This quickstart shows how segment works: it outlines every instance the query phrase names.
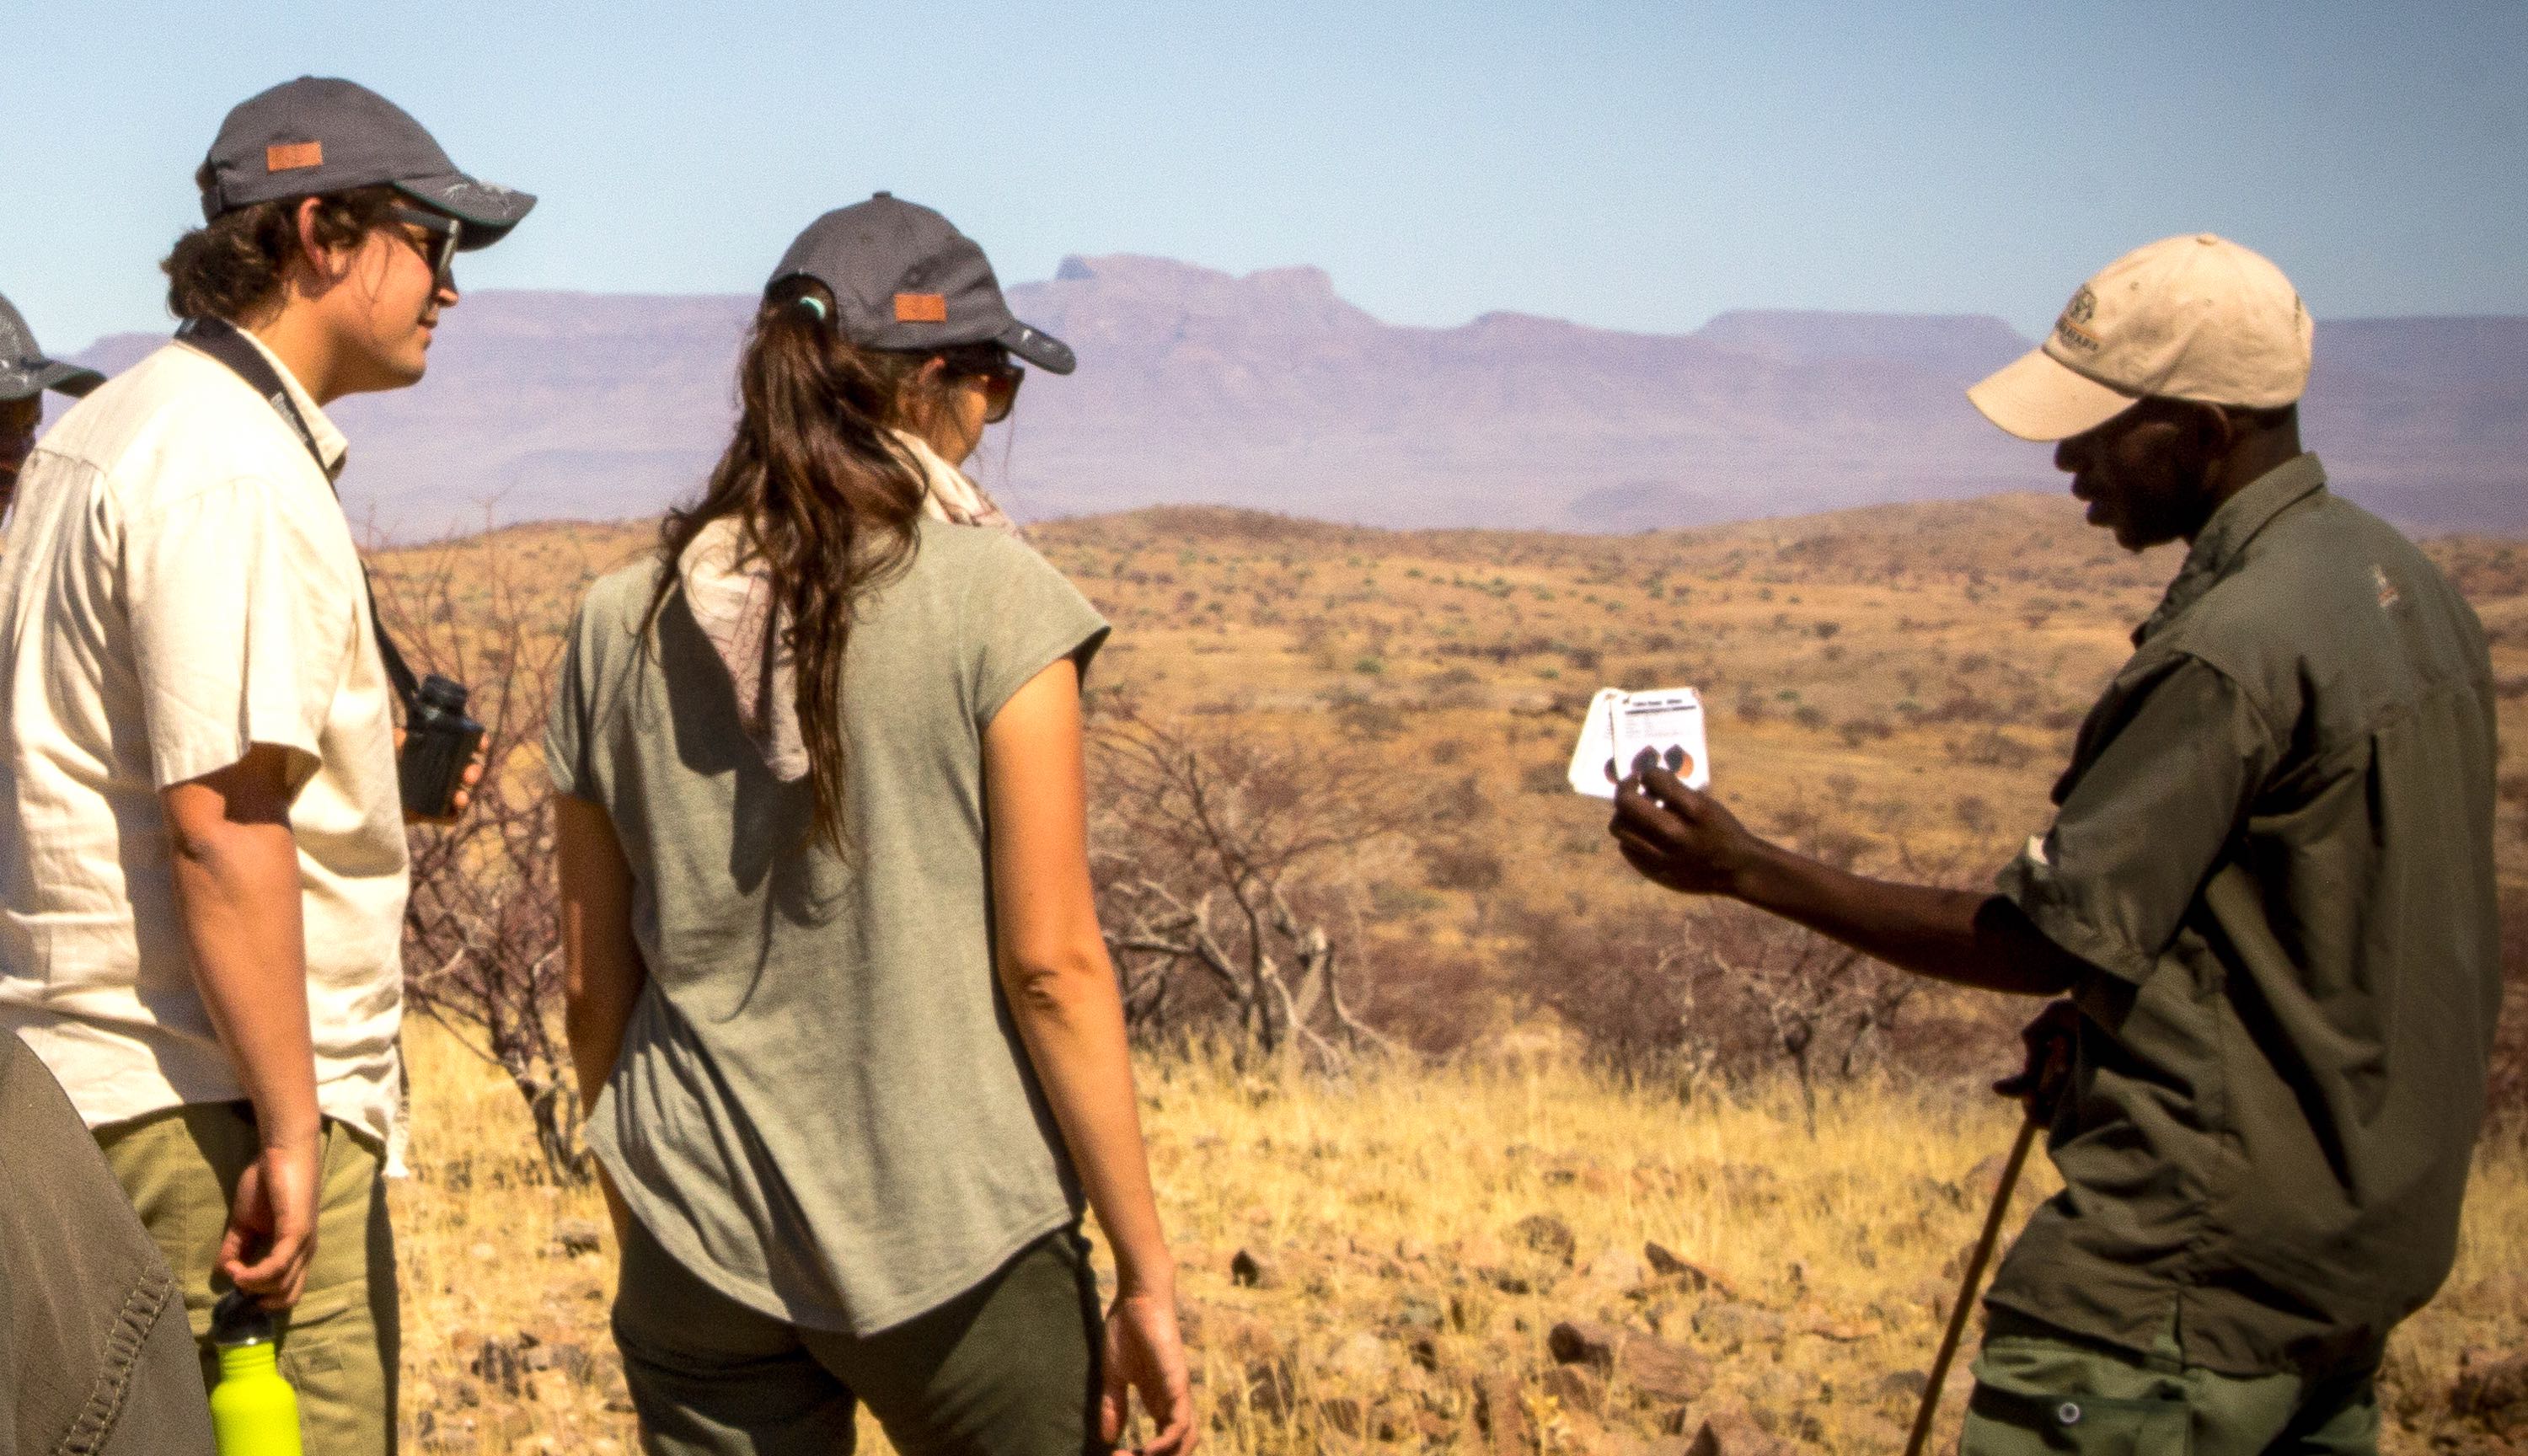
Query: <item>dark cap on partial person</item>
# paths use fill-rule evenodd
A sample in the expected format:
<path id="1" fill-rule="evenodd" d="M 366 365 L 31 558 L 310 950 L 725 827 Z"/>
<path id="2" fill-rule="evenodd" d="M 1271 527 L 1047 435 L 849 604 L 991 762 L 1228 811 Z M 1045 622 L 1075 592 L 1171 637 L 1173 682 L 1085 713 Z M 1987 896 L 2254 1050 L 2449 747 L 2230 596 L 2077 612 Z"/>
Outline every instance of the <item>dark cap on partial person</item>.
<path id="1" fill-rule="evenodd" d="M 996 342 L 1027 362 L 1054 374 L 1070 374 L 1076 366 L 1075 352 L 1060 340 L 1014 318 L 982 250 L 938 213 L 881 191 L 866 201 L 824 214 L 798 235 L 775 268 L 766 288 L 802 275 L 823 285 L 834 296 L 838 315 L 833 322 L 843 337 L 864 347 L 908 351 L 933 351 L 968 343 Z"/>
<path id="2" fill-rule="evenodd" d="M 24 317 L 0 295 L 0 402 L 27 399 L 48 389 L 72 396 L 84 395 L 104 382 L 104 376 L 90 369 L 50 359 L 41 350 Z"/>
<path id="3" fill-rule="evenodd" d="M 405 112 L 364 86 L 343 79 L 302 77 L 254 95 L 230 111 L 207 156 L 201 202 L 206 222 L 254 203 L 384 185 L 464 224 L 457 246 L 465 251 L 488 246 L 503 237 L 535 205 L 534 195 L 476 180 L 456 169 L 433 136 Z"/>

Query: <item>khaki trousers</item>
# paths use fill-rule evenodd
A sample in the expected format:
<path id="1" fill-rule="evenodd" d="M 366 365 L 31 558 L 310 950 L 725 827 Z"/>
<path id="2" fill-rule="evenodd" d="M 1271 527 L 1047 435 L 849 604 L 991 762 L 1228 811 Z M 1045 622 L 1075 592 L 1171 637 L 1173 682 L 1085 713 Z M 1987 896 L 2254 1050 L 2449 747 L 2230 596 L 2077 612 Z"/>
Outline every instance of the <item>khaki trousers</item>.
<path id="1" fill-rule="evenodd" d="M 380 1149 L 344 1124 L 329 1118 L 323 1122 L 317 1244 L 301 1300 L 277 1323 L 280 1373 L 297 1391 L 306 1456 L 389 1456 L 395 1450 L 399 1323 L 393 1243 L 383 1187 Z M 208 1342 L 211 1308 L 230 1283 L 214 1270 L 237 1182 L 260 1148 L 248 1103 L 194 1104 L 97 1128 L 96 1139 L 143 1223 L 176 1274 L 208 1385 L 217 1379 L 216 1356 Z"/>

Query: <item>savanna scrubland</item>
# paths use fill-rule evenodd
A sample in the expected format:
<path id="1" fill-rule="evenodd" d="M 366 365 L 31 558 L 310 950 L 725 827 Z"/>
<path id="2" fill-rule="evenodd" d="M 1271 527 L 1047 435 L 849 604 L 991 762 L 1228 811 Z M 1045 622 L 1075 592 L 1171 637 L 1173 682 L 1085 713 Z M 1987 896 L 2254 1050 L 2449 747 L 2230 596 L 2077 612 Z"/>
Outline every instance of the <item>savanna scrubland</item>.
<path id="1" fill-rule="evenodd" d="M 1614 538 L 1375 531 L 1191 506 L 1047 524 L 1030 534 L 1117 624 L 1091 675 L 1096 871 L 1140 1046 L 1143 1105 L 1214 1451 L 1686 1452 L 1708 1428 L 1721 1450 L 1895 1451 L 2017 1115 L 1982 1086 L 2015 1066 L 2023 1005 L 1918 986 L 1805 935 L 1639 883 L 1606 839 L 1606 806 L 1562 783 L 1582 708 L 1597 687 L 1698 686 L 1710 709 L 1715 793 L 1757 826 L 1857 866 L 1976 884 L 2047 819 L 2046 793 L 2082 713 L 2179 559 L 2123 554 L 2066 499 L 2028 495 Z M 383 558 L 386 608 L 442 667 L 480 685 L 497 769 L 480 810 L 459 830 L 416 835 L 409 1176 L 394 1185 L 405 1301 L 404 1430 L 418 1451 L 631 1450 L 631 1421 L 605 1323 L 612 1268 L 553 1014 L 558 983 L 537 738 L 559 632 L 582 582 L 651 542 L 646 526 L 529 526 Z M 2385 1375 L 2391 1451 L 2528 1449 L 2528 772 L 2505 731 L 2498 848 L 2512 990 L 2458 1268 L 2439 1299 L 2398 1333 Z M 2528 544 L 2455 537 L 2432 545 L 2490 628 L 2505 730 L 2528 703 Z M 2051 1188 L 2039 1158 L 2017 1211 Z M 1951 1380 L 1944 1444 L 1969 1380 Z"/>

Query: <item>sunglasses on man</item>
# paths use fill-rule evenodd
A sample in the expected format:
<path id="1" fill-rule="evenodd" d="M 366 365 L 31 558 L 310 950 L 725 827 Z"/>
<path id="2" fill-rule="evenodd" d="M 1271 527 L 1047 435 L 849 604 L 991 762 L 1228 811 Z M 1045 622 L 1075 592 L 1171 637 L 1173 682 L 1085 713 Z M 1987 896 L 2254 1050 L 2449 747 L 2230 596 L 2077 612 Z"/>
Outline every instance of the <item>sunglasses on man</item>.
<path id="1" fill-rule="evenodd" d="M 427 241 L 406 236 L 433 271 L 434 293 L 451 288 L 453 261 L 462 238 L 462 222 L 441 213 L 398 207 L 391 214 L 399 223 L 421 230 L 430 236 Z"/>

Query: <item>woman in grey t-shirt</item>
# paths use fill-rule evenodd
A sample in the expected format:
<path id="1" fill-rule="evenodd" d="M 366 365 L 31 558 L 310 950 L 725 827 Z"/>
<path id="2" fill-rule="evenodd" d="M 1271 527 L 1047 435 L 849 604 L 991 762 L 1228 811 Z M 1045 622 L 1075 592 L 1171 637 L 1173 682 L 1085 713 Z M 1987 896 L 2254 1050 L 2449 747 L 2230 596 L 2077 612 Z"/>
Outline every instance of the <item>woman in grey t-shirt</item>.
<path id="1" fill-rule="evenodd" d="M 700 503 L 669 515 L 658 553 L 595 584 L 575 620 L 546 750 L 557 797 L 569 1038 L 624 1252 L 613 1319 L 648 1452 L 846 1451 L 863 1403 L 904 1453 L 1076 1453 L 1119 1438 L 1129 1389 L 1139 1393 L 1160 1454 L 1190 1450 L 1194 1433 L 1173 1286 L 1138 1125 L 1119 997 L 1098 926 L 1086 863 L 1080 680 L 1108 626 L 957 468 L 1015 398 L 1019 358 L 1068 373 L 1071 350 L 1011 317 L 982 253 L 937 214 L 882 194 L 814 223 L 774 270 L 740 367 L 741 419 Z M 1116 1255 L 1118 1294 L 1102 1318 L 1079 1226 L 1084 1202 Z"/>

